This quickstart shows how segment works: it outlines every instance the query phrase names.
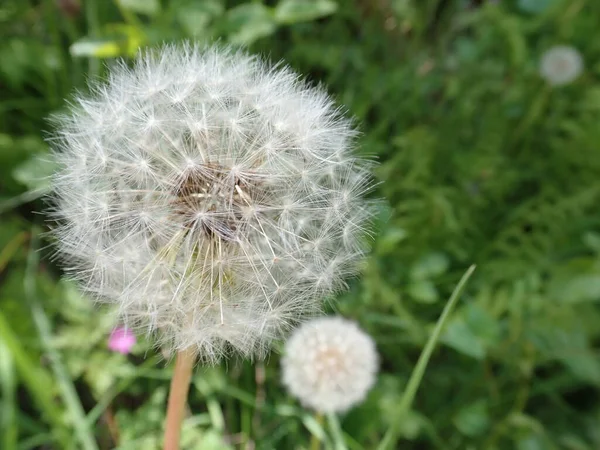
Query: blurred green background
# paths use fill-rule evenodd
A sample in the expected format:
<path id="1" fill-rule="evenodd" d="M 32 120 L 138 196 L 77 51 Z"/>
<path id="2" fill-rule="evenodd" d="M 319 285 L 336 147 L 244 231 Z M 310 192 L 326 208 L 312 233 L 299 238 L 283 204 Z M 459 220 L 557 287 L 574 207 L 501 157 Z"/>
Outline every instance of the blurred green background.
<path id="1" fill-rule="evenodd" d="M 159 446 L 171 366 L 140 336 L 132 354 L 123 355 L 107 350 L 107 337 L 115 324 L 83 298 L 72 284 L 60 280 L 60 269 L 51 259 L 41 196 L 47 191 L 45 177 L 53 171 L 44 136 L 51 129 L 46 117 L 62 108 L 75 89 L 86 91 L 85 79 L 104 76 L 105 63 L 118 56 L 132 57 L 138 47 L 185 39 L 230 42 L 284 61 L 316 83 L 320 83 L 359 120 L 361 152 L 379 158 L 377 196 L 385 198 L 391 207 L 380 219 L 372 254 L 362 277 L 335 303 L 335 312 L 356 320 L 375 338 L 382 360 L 380 377 L 367 401 L 340 419 L 348 449 L 376 449 L 392 424 L 399 426 L 398 449 L 596 450 L 600 448 L 600 167 L 600 2 L 596 0 L 278 0 L 242 2 L 215 0 L 1 0 L 0 13 L 0 449 L 153 449 Z M 198 368 L 190 394 L 190 414 L 183 429 L 186 449 L 307 449 L 312 435 L 330 434 L 282 390 L 277 351 L 264 363 L 230 362 L 214 368 Z M 410 414 L 399 415 L 397 404 L 422 348 L 458 279 L 472 262 L 478 267 L 449 321 L 426 372 Z M 541 55 L 554 45 L 571 45 L 583 55 L 584 71 L 573 83 L 551 87 L 538 73 Z"/>

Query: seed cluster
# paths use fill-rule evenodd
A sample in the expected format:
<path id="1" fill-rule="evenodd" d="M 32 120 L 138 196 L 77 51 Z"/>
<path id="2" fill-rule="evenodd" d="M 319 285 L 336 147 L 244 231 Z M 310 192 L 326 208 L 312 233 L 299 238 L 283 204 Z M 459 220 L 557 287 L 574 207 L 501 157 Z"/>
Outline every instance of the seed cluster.
<path id="1" fill-rule="evenodd" d="M 334 412 L 343 412 L 362 401 L 374 383 L 378 367 L 378 357 L 373 340 L 353 322 L 337 317 L 328 317 L 313 320 L 304 324 L 294 332 L 286 344 L 284 357 L 282 361 L 283 381 L 290 393 L 298 398 L 302 404 L 323 413 Z"/>
<path id="2" fill-rule="evenodd" d="M 176 200 L 174 206 L 174 212 L 181 216 L 182 223 L 191 230 L 198 229 L 209 239 L 214 238 L 230 242 L 234 242 L 242 224 L 244 208 L 250 206 L 255 202 L 254 197 L 259 195 L 260 186 L 256 183 L 242 181 L 239 177 L 228 181 L 226 169 L 215 164 L 208 163 L 201 170 L 187 174 L 175 191 Z"/>
<path id="3" fill-rule="evenodd" d="M 57 118 L 57 132 L 51 140 L 61 167 L 53 179 L 53 213 L 58 250 L 73 278 L 98 301 L 115 305 L 121 318 L 129 328 L 140 328 L 159 337 L 159 344 L 177 350 L 194 347 L 202 358 L 213 362 L 232 349 L 246 356 L 264 355 L 269 343 L 300 321 L 319 310 L 323 300 L 345 287 L 345 280 L 356 273 L 368 248 L 368 230 L 375 204 L 364 196 L 372 189 L 371 163 L 353 154 L 354 131 L 324 91 L 307 86 L 288 68 L 271 66 L 255 57 L 225 49 L 189 46 L 168 47 L 139 54 L 132 68 L 123 63 L 112 68 L 106 83 L 91 84 L 92 95 L 76 97 L 70 111 Z"/>

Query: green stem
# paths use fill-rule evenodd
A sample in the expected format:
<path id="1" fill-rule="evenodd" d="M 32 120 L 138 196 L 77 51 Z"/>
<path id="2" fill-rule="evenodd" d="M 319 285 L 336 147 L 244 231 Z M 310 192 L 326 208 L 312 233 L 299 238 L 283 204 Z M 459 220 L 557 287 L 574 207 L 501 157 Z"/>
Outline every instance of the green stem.
<path id="1" fill-rule="evenodd" d="M 45 192 L 43 189 L 33 189 L 25 192 L 14 197 L 4 200 L 0 202 L 0 214 L 2 214 L 21 205 L 35 200 L 43 196 Z"/>
<path id="2" fill-rule="evenodd" d="M 314 433 L 313 433 L 311 437 L 310 446 L 310 450 L 320 450 L 320 440 L 318 436 Z M 324 421 L 324 417 L 322 413 L 316 413 L 315 418 L 316 422 L 320 425 L 322 426 Z"/>
<path id="3" fill-rule="evenodd" d="M 445 325 L 461 294 L 464 287 L 475 270 L 475 265 L 472 265 L 464 274 L 455 288 L 440 317 L 414 368 L 405 390 L 399 403 L 398 410 L 397 420 L 391 425 L 379 446 L 377 450 L 394 449 L 399 431 L 399 425 L 410 409 L 424 374 L 429 361 Z"/>
<path id="4" fill-rule="evenodd" d="M 17 389 L 15 365 L 11 353 L 6 345 L 0 340 L 0 385 L 3 395 L 1 401 L 0 430 L 2 434 L 2 448 L 6 450 L 17 450 L 18 424 L 16 411 L 17 397 L 16 393 Z"/>
<path id="5" fill-rule="evenodd" d="M 331 430 L 335 450 L 348 450 L 345 442 L 340 424 L 337 416 L 333 413 L 327 415 L 330 430 Z"/>

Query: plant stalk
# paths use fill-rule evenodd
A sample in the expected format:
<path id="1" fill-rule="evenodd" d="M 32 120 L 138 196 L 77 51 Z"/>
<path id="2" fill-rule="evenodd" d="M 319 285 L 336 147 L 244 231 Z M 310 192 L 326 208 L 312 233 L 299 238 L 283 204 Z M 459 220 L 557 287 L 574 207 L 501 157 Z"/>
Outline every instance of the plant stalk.
<path id="1" fill-rule="evenodd" d="M 414 368 L 399 403 L 397 412 L 398 418 L 390 427 L 377 448 L 379 450 L 391 450 L 396 448 L 397 438 L 400 431 L 399 428 L 400 423 L 410 411 L 414 399 L 432 354 L 454 307 L 458 301 L 467 282 L 475 270 L 476 266 L 472 264 L 460 280 L 452 293 L 450 298 L 446 304 Z"/>
<path id="2" fill-rule="evenodd" d="M 185 412 L 185 408 L 193 369 L 196 359 L 196 354 L 189 350 L 183 350 L 177 353 L 173 375 L 171 382 L 165 424 L 164 450 L 179 450 L 180 446 L 180 440 L 181 428 Z"/>
<path id="3" fill-rule="evenodd" d="M 314 432 L 311 437 L 310 444 L 310 450 L 320 450 L 321 448 L 321 444 L 320 439 Z M 317 423 L 321 426 L 323 425 L 324 421 L 324 416 L 322 413 L 318 412 L 315 415 L 315 419 Z"/>

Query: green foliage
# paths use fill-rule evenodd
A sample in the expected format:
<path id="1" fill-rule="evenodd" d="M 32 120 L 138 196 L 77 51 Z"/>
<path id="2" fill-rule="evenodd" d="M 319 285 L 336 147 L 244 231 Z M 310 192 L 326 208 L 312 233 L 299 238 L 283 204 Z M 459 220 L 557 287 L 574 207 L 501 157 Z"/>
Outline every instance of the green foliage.
<path id="1" fill-rule="evenodd" d="M 141 335 L 131 356 L 110 353 L 106 348 L 107 334 L 115 324 L 109 312 L 95 310 L 60 273 L 45 249 L 41 195 L 53 166 L 44 138 L 49 114 L 59 111 L 73 89 L 85 89 L 85 78 L 103 76 L 104 59 L 132 55 L 139 47 L 186 39 L 229 42 L 285 60 L 315 83 L 321 83 L 356 116 L 362 132 L 359 151 L 378 158 L 379 194 L 390 206 L 382 211 L 372 255 L 361 277 L 336 305 L 339 313 L 357 320 L 375 337 L 382 359 L 380 380 L 365 403 L 341 418 L 319 422 L 282 391 L 276 354 L 263 365 L 234 361 L 221 367 L 196 370 L 183 437 L 186 448 L 308 448 L 312 435 L 326 448 L 374 449 L 392 435 L 402 449 L 528 449 L 592 450 L 600 447 L 597 425 L 600 418 L 600 325 L 600 41 L 593 39 L 600 26 L 600 3 L 594 0 L 508 0 L 504 1 L 432 0 L 310 0 L 237 1 L 213 0 L 65 0 L 5 1 L 0 6 L 0 445 L 1 449 L 72 448 L 158 449 L 170 370 Z M 410 409 L 400 410 L 412 372 L 458 279 L 473 262 L 479 267 L 440 334 L 438 348 L 432 355 Z M 585 71 L 574 83 L 561 87 L 549 87 L 537 73 L 542 52 L 559 43 L 576 47 L 584 57 Z"/>

